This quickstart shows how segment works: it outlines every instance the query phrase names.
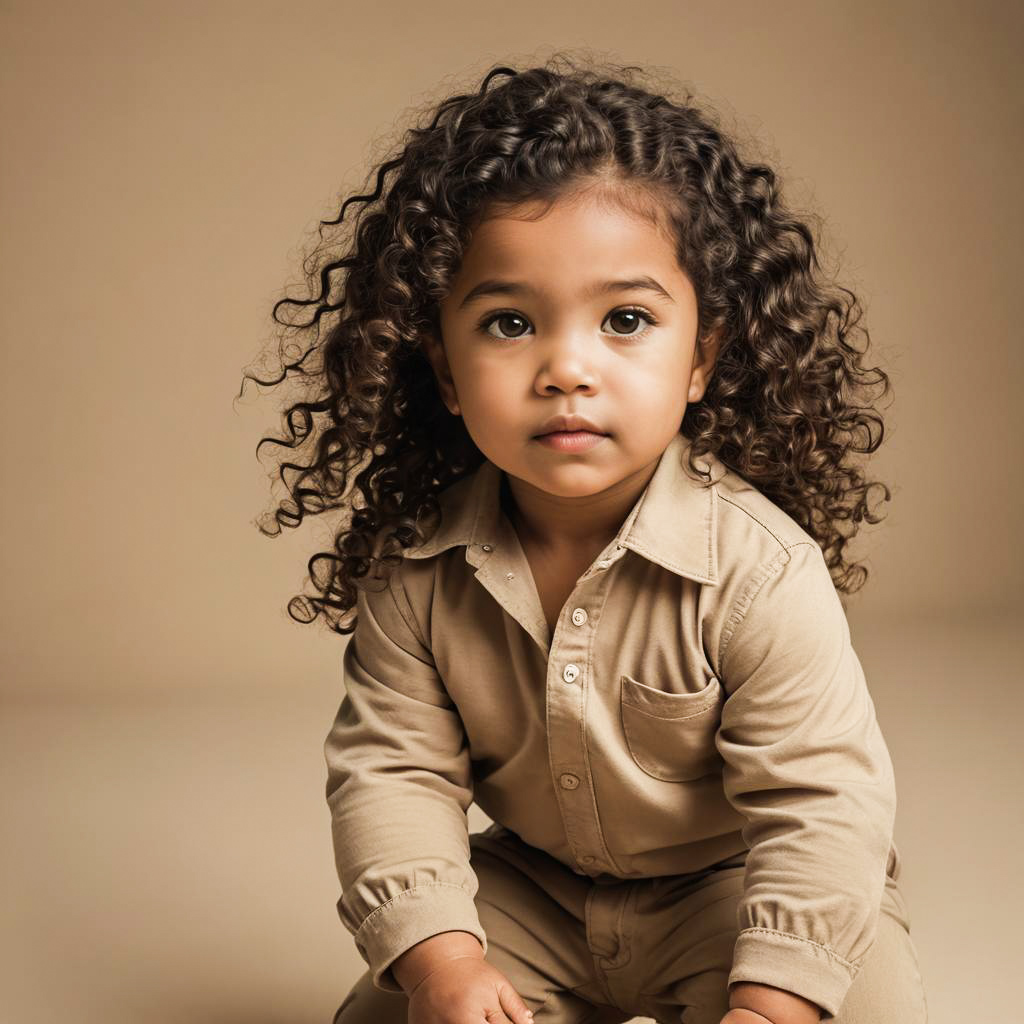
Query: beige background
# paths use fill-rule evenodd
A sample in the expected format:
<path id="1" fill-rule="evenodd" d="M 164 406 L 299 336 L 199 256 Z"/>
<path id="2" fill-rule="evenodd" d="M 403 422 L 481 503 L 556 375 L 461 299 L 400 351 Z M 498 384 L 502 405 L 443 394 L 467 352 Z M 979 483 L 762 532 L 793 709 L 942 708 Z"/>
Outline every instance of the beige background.
<path id="1" fill-rule="evenodd" d="M 276 396 L 232 404 L 242 373 L 271 339 L 270 306 L 292 280 L 318 218 L 331 214 L 411 108 L 469 85 L 494 61 L 543 60 L 551 48 L 591 47 L 599 56 L 665 68 L 761 141 L 791 200 L 821 212 L 896 393 L 873 475 L 894 486 L 887 521 L 864 536 L 871 581 L 851 603 L 850 623 L 896 767 L 900 798 L 896 835 L 905 859 L 904 882 L 934 1023 L 1013 1018 L 1021 893 L 1020 690 L 1021 334 L 1018 326 L 1021 138 L 1020 6 L 1012 3 L 514 3 L 26 3 L 0 3 L 3 405 L 3 618 L 0 734 L 3 906 L 0 923 L 0 1019 L 14 1023 L 326 1022 L 363 966 L 338 919 L 321 746 L 342 695 L 340 637 L 293 623 L 285 611 L 327 529 L 317 522 L 270 543 L 251 524 L 270 505 L 269 468 L 253 458 L 258 438 L 278 428 Z"/>

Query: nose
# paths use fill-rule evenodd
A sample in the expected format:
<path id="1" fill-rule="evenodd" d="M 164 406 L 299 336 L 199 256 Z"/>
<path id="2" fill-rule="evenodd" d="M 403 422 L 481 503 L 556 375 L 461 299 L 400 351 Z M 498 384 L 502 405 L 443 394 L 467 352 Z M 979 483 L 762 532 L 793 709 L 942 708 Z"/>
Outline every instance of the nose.
<path id="1" fill-rule="evenodd" d="M 535 349 L 540 356 L 535 382 L 538 393 L 546 395 L 554 391 L 570 393 L 581 389 L 588 392 L 598 388 L 599 376 L 595 363 L 594 341 L 569 332 L 556 336 L 552 336 Z"/>

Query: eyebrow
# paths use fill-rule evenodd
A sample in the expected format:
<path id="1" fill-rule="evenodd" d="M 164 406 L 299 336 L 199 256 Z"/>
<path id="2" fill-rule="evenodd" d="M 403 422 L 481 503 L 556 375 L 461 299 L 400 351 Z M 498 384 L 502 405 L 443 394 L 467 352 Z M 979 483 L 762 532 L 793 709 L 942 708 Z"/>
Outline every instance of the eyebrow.
<path id="1" fill-rule="evenodd" d="M 645 274 L 635 278 L 598 282 L 583 291 L 583 298 L 590 298 L 609 292 L 624 290 L 646 290 L 651 291 L 674 303 L 672 296 L 653 278 Z M 460 310 L 474 300 L 487 295 L 496 295 L 535 294 L 535 289 L 521 282 L 487 279 L 473 287 L 458 306 Z"/>

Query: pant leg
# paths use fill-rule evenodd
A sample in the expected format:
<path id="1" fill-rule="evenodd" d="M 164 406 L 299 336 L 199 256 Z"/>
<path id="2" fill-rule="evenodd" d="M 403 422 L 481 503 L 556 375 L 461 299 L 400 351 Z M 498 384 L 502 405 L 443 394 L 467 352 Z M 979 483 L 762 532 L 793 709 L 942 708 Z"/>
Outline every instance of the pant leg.
<path id="1" fill-rule="evenodd" d="M 605 967 L 604 973 L 620 1004 L 633 1007 L 636 1013 L 664 1024 L 718 1024 L 728 1011 L 728 980 L 737 933 L 737 906 L 744 890 L 745 865 L 741 861 L 711 870 L 633 882 L 636 897 L 622 931 L 629 936 L 630 956 Z"/>
<path id="2" fill-rule="evenodd" d="M 365 971 L 360 977 L 341 1003 L 332 1020 L 332 1024 L 407 1024 L 409 999 L 402 993 L 385 992 L 373 985 L 369 971 Z"/>
<path id="3" fill-rule="evenodd" d="M 633 943 L 644 966 L 630 980 L 643 1013 L 667 1024 L 719 1024 L 728 1009 L 728 980 L 737 933 L 737 908 L 744 891 L 744 866 L 719 869 L 702 877 L 678 876 L 655 881 L 639 894 Z M 926 1004 L 916 955 L 909 933 L 909 918 L 897 880 L 888 874 L 882 897 L 877 935 L 834 1020 L 834 1024 L 927 1024 Z"/>
<path id="4" fill-rule="evenodd" d="M 928 1024 L 927 1003 L 917 955 L 910 933 L 910 922 L 903 896 L 896 881 L 889 876 L 886 881 L 880 912 L 877 935 L 836 1016 L 833 1024 Z"/>
<path id="5" fill-rule="evenodd" d="M 633 1015 L 580 993 L 593 978 L 593 957 L 586 935 L 586 901 L 593 884 L 588 877 L 578 875 L 543 851 L 536 850 L 499 825 L 493 825 L 484 831 L 470 835 L 471 865 L 479 882 L 474 902 L 488 939 L 487 961 L 506 975 L 535 1017 L 535 1024 L 620 1024 Z M 408 998 L 402 993 L 383 992 L 375 987 L 366 971 L 351 989 L 335 1015 L 333 1024 L 407 1024 Z"/>
<path id="6" fill-rule="evenodd" d="M 374 987 L 368 971 L 363 973 L 336 1012 L 331 1024 L 407 1024 L 409 1000 L 404 994 L 387 992 Z M 631 1015 L 622 1013 L 608 1006 L 596 1005 L 571 990 L 552 990 L 541 1004 L 526 999 L 528 1007 L 533 1010 L 537 1024 L 547 1021 L 551 1024 L 618 1024 L 631 1019 Z"/>

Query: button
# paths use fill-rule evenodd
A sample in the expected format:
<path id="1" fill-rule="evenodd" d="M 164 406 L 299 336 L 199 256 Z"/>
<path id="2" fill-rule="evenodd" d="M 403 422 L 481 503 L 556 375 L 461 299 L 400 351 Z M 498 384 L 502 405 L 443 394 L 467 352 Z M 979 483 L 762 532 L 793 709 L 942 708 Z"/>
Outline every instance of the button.
<path id="1" fill-rule="evenodd" d="M 559 778 L 560 784 L 564 789 L 572 790 L 578 787 L 579 783 L 579 779 L 576 775 L 569 773 L 562 773 Z"/>
<path id="2" fill-rule="evenodd" d="M 514 578 L 514 574 L 511 572 L 507 572 L 506 574 L 506 578 L 507 580 L 511 580 Z"/>
<path id="3" fill-rule="evenodd" d="M 571 618 L 573 623 L 578 626 L 579 626 L 587 622 L 588 616 L 586 610 L 582 608 L 575 608 L 572 612 Z"/>
<path id="4" fill-rule="evenodd" d="M 488 552 L 492 551 L 492 545 L 488 544 L 483 544 L 482 546 L 482 550 Z"/>
<path id="5" fill-rule="evenodd" d="M 595 862 L 595 856 L 584 854 L 579 859 L 580 863 L 589 865 Z"/>
<path id="6" fill-rule="evenodd" d="M 563 679 L 567 682 L 572 683 L 576 680 L 580 673 L 580 668 L 576 665 L 571 663 L 566 665 L 562 673 Z"/>

